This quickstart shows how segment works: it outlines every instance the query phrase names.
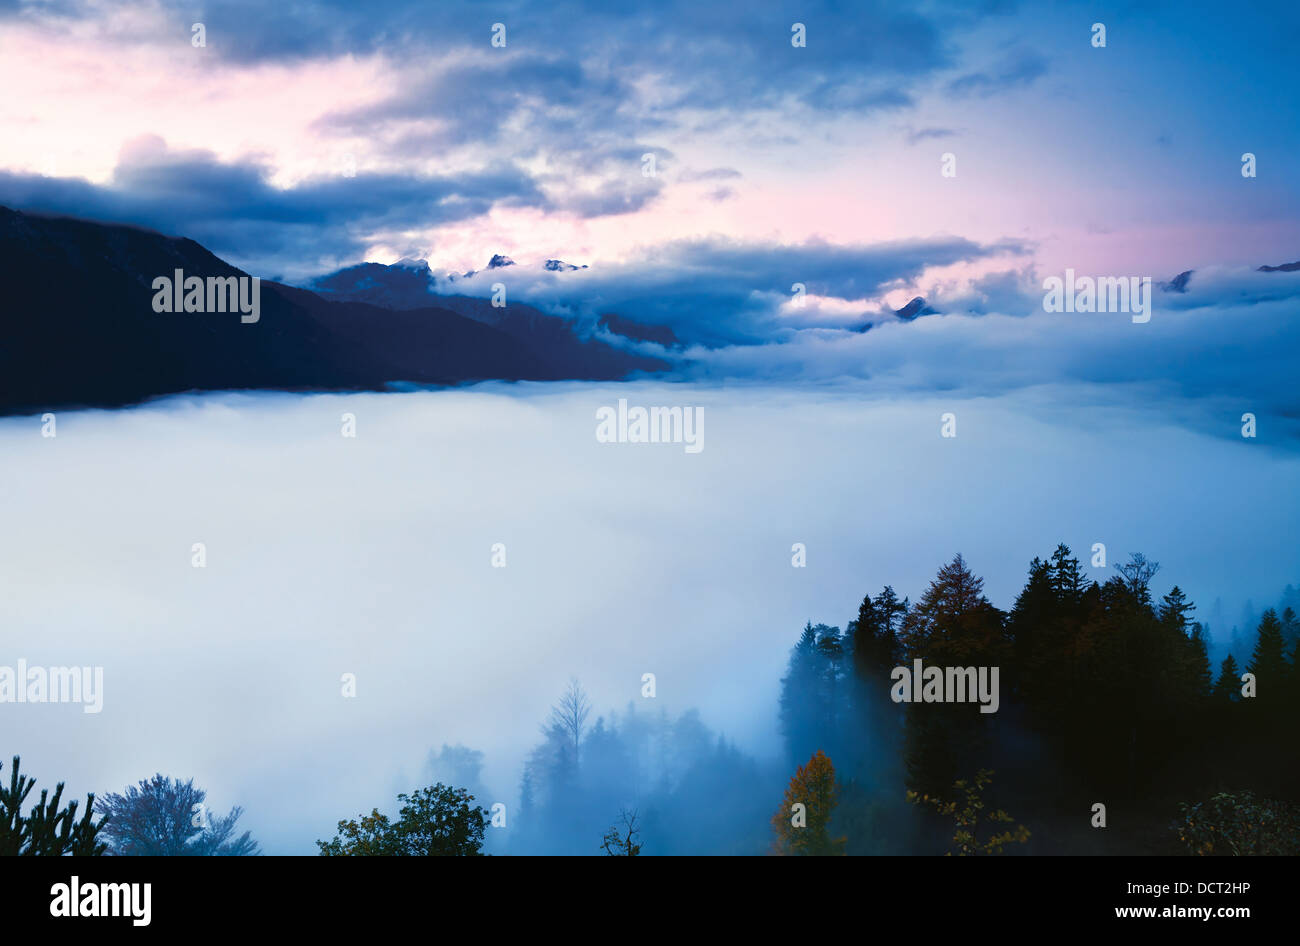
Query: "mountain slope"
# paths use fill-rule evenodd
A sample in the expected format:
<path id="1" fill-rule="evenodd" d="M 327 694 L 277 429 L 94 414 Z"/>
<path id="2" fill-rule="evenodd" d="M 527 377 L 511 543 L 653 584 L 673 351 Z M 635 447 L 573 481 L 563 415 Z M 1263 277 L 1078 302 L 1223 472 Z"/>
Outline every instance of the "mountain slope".
<path id="1" fill-rule="evenodd" d="M 435 305 L 503 331 L 545 357 L 552 368 L 579 377 L 617 377 L 627 373 L 629 361 L 642 368 L 647 359 L 635 357 L 597 339 L 580 337 L 571 320 L 547 314 L 529 304 L 513 301 L 503 307 L 494 307 L 489 299 L 472 296 L 435 293 L 435 287 L 454 285 L 454 279 L 438 279 L 422 261 L 401 261 L 395 264 L 361 263 L 315 279 L 309 285 L 311 290 L 328 299 L 370 303 L 398 309 Z M 600 320 L 600 326 L 631 341 L 653 340 L 666 345 L 677 343 L 670 330 L 651 337 L 628 329 L 638 328 L 635 323 L 607 315 Z M 542 268 L 556 272 L 577 271 L 580 267 L 549 259 Z M 488 270 L 517 266 L 510 258 L 495 254 L 487 266 Z"/>
<path id="2" fill-rule="evenodd" d="M 245 276 L 193 241 L 126 226 L 24 214 L 0 206 L 0 414 L 27 413 L 81 406 L 120 406 L 155 396 L 191 390 L 241 389 L 334 390 L 380 389 L 392 382 L 451 384 L 477 380 L 618 379 L 635 370 L 659 370 L 663 363 L 627 355 L 607 346 L 588 364 L 555 360 L 544 350 L 495 327 L 435 305 L 398 311 L 358 302 L 328 301 L 314 293 L 263 280 L 259 322 L 244 324 L 237 313 L 154 313 L 152 280 L 181 268 L 186 276 Z"/>

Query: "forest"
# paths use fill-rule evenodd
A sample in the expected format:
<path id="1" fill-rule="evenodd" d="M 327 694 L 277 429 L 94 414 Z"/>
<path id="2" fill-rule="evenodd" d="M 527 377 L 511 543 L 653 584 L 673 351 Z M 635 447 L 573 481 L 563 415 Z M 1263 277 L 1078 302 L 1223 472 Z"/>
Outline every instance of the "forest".
<path id="1" fill-rule="evenodd" d="M 1155 601 L 1150 586 L 1160 566 L 1136 553 L 1103 583 L 1089 580 L 1069 548 L 1060 544 L 1050 556 L 1030 561 L 1024 586 L 1006 611 L 995 606 L 960 553 L 942 568 L 915 602 L 888 586 L 866 595 L 844 628 L 808 622 L 794 640 L 779 691 L 779 754 L 757 758 L 709 728 L 694 709 L 675 715 L 628 707 L 598 716 L 580 682 L 572 680 L 541 726 L 540 739 L 523 763 L 516 801 L 500 801 L 482 785 L 483 753 L 457 744 L 428 755 L 428 786 L 400 795 L 396 821 L 380 811 L 339 821 L 336 837 L 316 842 L 320 855 L 720 855 L 1161 854 L 1232 855 L 1300 853 L 1300 745 L 1293 736 L 1300 716 L 1300 630 L 1289 586 L 1280 607 L 1261 613 L 1248 654 L 1236 632 L 1214 667 L 1210 634 L 1177 584 Z M 7 787 L 0 780 L 0 854 L 245 855 L 262 853 L 248 832 L 236 833 L 240 807 L 223 816 L 207 813 L 201 788 L 160 774 L 118 793 L 61 804 L 62 785 L 31 800 L 33 784 L 14 757 Z M 899 678 L 921 666 L 964 669 L 980 683 L 981 699 L 900 699 Z"/>

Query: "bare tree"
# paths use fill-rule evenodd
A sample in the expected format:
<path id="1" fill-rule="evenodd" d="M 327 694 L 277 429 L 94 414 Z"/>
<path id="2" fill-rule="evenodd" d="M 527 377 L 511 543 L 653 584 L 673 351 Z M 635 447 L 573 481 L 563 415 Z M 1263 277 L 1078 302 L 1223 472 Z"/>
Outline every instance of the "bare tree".
<path id="1" fill-rule="evenodd" d="M 602 839 L 602 848 L 608 856 L 638 856 L 642 847 L 639 842 L 640 831 L 637 825 L 637 811 L 622 809 L 620 813 L 620 822 L 611 826 Z"/>
<path id="2" fill-rule="evenodd" d="M 1160 566 L 1158 562 L 1148 561 L 1143 553 L 1131 553 L 1130 562 L 1122 565 L 1118 564 L 1114 566 L 1122 575 L 1129 590 L 1136 595 L 1145 600 L 1148 596 L 1148 587 L 1151 580 L 1159 570 Z"/>
<path id="3" fill-rule="evenodd" d="M 572 748 L 574 761 L 578 758 L 578 753 L 591 710 L 591 704 L 585 692 L 576 679 L 571 679 L 568 688 L 551 711 L 550 725 L 563 733 Z"/>

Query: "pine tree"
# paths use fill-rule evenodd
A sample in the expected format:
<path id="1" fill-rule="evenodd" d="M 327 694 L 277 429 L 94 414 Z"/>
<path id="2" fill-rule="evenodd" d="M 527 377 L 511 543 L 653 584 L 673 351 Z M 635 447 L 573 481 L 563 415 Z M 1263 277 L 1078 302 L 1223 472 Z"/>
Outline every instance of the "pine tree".
<path id="1" fill-rule="evenodd" d="M 1158 611 L 1159 622 L 1165 637 L 1154 646 L 1156 654 L 1167 654 L 1165 661 L 1170 669 L 1173 682 L 1172 698 L 1195 703 L 1208 694 L 1209 684 L 1206 679 L 1209 675 L 1208 650 L 1200 626 L 1190 618 L 1196 607 L 1186 597 L 1181 588 L 1176 585 L 1163 598 Z"/>
<path id="2" fill-rule="evenodd" d="M 1289 672 L 1289 691 L 1292 709 L 1295 715 L 1300 715 L 1300 639 L 1297 639 L 1293 647 L 1290 659 Z"/>
<path id="3" fill-rule="evenodd" d="M 898 636 L 903 617 L 908 612 L 909 602 L 905 599 L 900 602 L 891 586 L 886 586 L 874 601 L 868 593 L 859 608 L 857 621 L 853 623 L 851 650 L 855 675 L 863 682 L 872 685 L 888 678 L 890 673 L 899 663 L 901 659 Z"/>
<path id="4" fill-rule="evenodd" d="M 1281 620 L 1284 639 L 1293 647 L 1300 639 L 1300 621 L 1297 620 L 1297 615 L 1293 608 L 1286 606 L 1281 614 Z"/>
<path id="5" fill-rule="evenodd" d="M 519 815 L 520 820 L 525 822 L 533 814 L 535 807 L 534 791 L 532 773 L 529 767 L 525 766 L 521 781 Z"/>
<path id="6" fill-rule="evenodd" d="M 1008 633 L 1012 641 L 1015 658 L 1015 672 L 1008 674 L 1007 681 L 1016 691 L 1016 695 L 1040 704 L 1060 692 L 1055 683 L 1053 669 L 1059 663 L 1062 649 L 1055 633 L 1059 599 L 1055 588 L 1051 564 L 1035 557 L 1030 564 L 1026 583 L 1016 600 L 1008 619 Z"/>
<path id="7" fill-rule="evenodd" d="M 1208 654 L 1208 646 L 1206 636 L 1202 626 L 1198 621 L 1193 627 L 1189 640 L 1191 655 L 1190 661 L 1191 669 L 1191 679 L 1197 699 L 1203 699 L 1210 694 L 1212 679 L 1212 672 Z"/>
<path id="8" fill-rule="evenodd" d="M 1248 671 L 1255 675 L 1258 698 L 1263 703 L 1275 703 L 1285 694 L 1289 675 L 1289 668 L 1285 659 L 1282 626 L 1274 610 L 1270 608 L 1264 612 L 1257 630 L 1257 640 Z"/>
<path id="9" fill-rule="evenodd" d="M 805 626 L 798 641 L 791 650 L 786 675 L 782 678 L 779 702 L 779 724 L 789 758 L 793 760 L 802 754 L 802 744 L 809 730 L 815 726 L 816 708 L 810 706 L 810 694 L 816 694 L 821 662 L 817 647 L 817 632 L 809 620 Z"/>
<path id="10" fill-rule="evenodd" d="M 948 656 L 954 642 L 962 652 L 989 650 L 1001 633 L 1001 615 L 983 595 L 983 581 L 968 568 L 964 559 L 959 552 L 952 561 L 942 567 L 915 607 L 910 610 L 904 623 L 902 638 L 906 657 L 920 657 L 936 662 Z M 988 652 L 979 656 L 994 656 Z"/>
<path id="11" fill-rule="evenodd" d="M 1071 550 L 1063 543 L 1059 543 L 1053 554 L 1050 571 L 1052 588 L 1058 600 L 1064 604 L 1076 605 L 1081 601 L 1086 585 L 1078 559 L 1071 555 Z"/>
<path id="12" fill-rule="evenodd" d="M 1230 654 L 1222 661 L 1220 674 L 1213 687 L 1212 695 L 1215 700 L 1221 702 L 1229 702 L 1235 700 L 1240 691 L 1241 683 L 1239 669 L 1234 657 Z"/>
<path id="13" fill-rule="evenodd" d="M 1181 634 L 1185 634 L 1191 622 L 1190 617 L 1191 612 L 1195 610 L 1195 605 L 1187 601 L 1185 595 L 1176 584 L 1168 594 L 1164 596 L 1159 614 L 1161 621 Z"/>
<path id="14" fill-rule="evenodd" d="M 22 808 L 36 781 L 20 774 L 20 758 L 14 755 L 9 788 L 0 785 L 0 856 L 32 855 L 43 856 L 101 856 L 107 848 L 96 839 L 106 819 L 94 822 L 95 795 L 88 793 L 84 815 L 78 820 L 76 815 L 78 806 L 76 801 L 69 802 L 66 807 L 60 806 L 65 783 L 57 783 L 52 799 L 44 789 L 27 817 L 22 816 Z"/>
<path id="15" fill-rule="evenodd" d="M 823 663 L 820 676 L 822 703 L 824 710 L 822 724 L 829 735 L 839 729 L 842 713 L 841 703 L 844 696 L 844 689 L 842 685 L 844 649 L 844 640 L 838 628 L 818 625 L 817 651 Z"/>

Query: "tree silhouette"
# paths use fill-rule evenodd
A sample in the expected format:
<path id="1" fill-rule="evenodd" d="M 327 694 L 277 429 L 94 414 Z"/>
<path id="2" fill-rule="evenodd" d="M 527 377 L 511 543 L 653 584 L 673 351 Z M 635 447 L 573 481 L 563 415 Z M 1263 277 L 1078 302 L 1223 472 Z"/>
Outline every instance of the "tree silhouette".
<path id="1" fill-rule="evenodd" d="M 591 712 L 591 704 L 589 698 L 576 679 L 571 679 L 568 687 L 558 702 L 551 710 L 550 725 L 563 733 L 572 749 L 574 764 L 578 760 L 583 736 L 586 730 L 586 724 Z"/>
<path id="2" fill-rule="evenodd" d="M 206 791 L 195 786 L 192 778 L 183 782 L 159 774 L 130 787 L 123 794 L 105 793 L 102 806 L 110 818 L 103 833 L 111 853 L 120 856 L 250 856 L 259 854 L 261 850 L 248 831 L 236 836 L 234 832 L 243 810 L 236 805 L 224 816 L 215 816 L 206 809 Z"/>
<path id="3" fill-rule="evenodd" d="M 1160 569 L 1159 563 L 1147 560 L 1143 553 L 1131 553 L 1130 562 L 1123 564 L 1115 564 L 1115 569 L 1120 572 L 1129 591 L 1145 604 L 1150 601 L 1149 585 L 1151 580 Z"/>
<path id="4" fill-rule="evenodd" d="M 0 782 L 0 856 L 99 856 L 105 852 L 105 845 L 98 841 L 98 835 L 106 821 L 93 822 L 95 799 L 93 794 L 87 794 L 85 811 L 79 821 L 76 816 L 78 804 L 75 800 L 60 808 L 65 783 L 57 783 L 52 799 L 44 788 L 28 816 L 24 817 L 21 810 L 36 781 L 20 774 L 20 756 L 13 756 L 10 785 L 6 789 Z"/>
<path id="5" fill-rule="evenodd" d="M 1247 671 L 1255 675 L 1258 697 L 1261 703 L 1276 704 L 1284 693 L 1289 671 L 1284 652 L 1284 643 L 1281 624 L 1274 610 L 1270 608 L 1264 612 L 1257 630 L 1257 641 Z"/>
<path id="6" fill-rule="evenodd" d="M 1216 701 L 1226 702 L 1235 700 L 1240 691 L 1241 683 L 1239 669 L 1235 659 L 1230 653 L 1222 662 L 1219 676 L 1214 685 L 1212 694 Z"/>
<path id="7" fill-rule="evenodd" d="M 639 841 L 640 831 L 637 825 L 637 814 L 635 810 L 630 811 L 622 809 L 619 822 L 611 826 L 602 839 L 602 848 L 608 856 L 639 856 L 641 849 Z"/>
<path id="8" fill-rule="evenodd" d="M 339 821 L 337 837 L 328 842 L 316 841 L 321 856 L 475 856 L 480 854 L 488 821 L 484 808 L 471 805 L 474 799 L 467 791 L 438 783 L 409 795 L 399 793 L 398 798 L 403 804 L 399 812 L 399 820 L 394 824 L 376 809 L 359 821 Z"/>

